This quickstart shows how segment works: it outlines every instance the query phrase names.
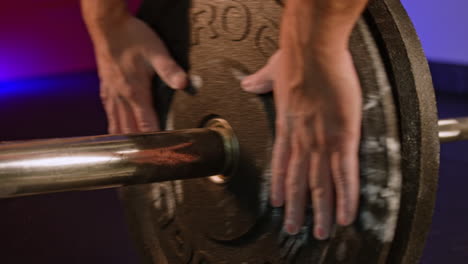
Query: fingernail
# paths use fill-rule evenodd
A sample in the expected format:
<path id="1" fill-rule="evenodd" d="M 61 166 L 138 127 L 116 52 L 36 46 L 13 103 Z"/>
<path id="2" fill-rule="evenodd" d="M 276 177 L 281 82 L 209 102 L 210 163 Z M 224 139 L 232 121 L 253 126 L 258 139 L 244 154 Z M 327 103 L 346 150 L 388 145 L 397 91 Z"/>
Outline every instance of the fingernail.
<path id="1" fill-rule="evenodd" d="M 353 221 L 354 220 L 350 218 L 350 217 L 346 215 L 342 215 L 339 220 L 338 223 L 339 225 L 343 226 L 347 226 L 351 225 Z"/>
<path id="2" fill-rule="evenodd" d="M 346 226 L 346 222 L 347 222 L 345 217 L 344 216 L 340 216 L 342 217 L 339 217 L 338 221 L 337 221 L 340 226 Z"/>
<path id="3" fill-rule="evenodd" d="M 171 87 L 175 89 L 184 89 L 187 83 L 187 75 L 183 72 L 178 72 L 171 77 Z"/>
<path id="4" fill-rule="evenodd" d="M 272 200 L 271 202 L 271 206 L 274 207 L 280 207 L 278 200 Z"/>
<path id="5" fill-rule="evenodd" d="M 250 80 L 251 79 L 247 77 L 245 78 L 241 81 L 241 85 L 244 90 L 251 90 L 253 82 Z"/>
<path id="6" fill-rule="evenodd" d="M 321 227 L 319 226 L 315 228 L 315 235 L 316 239 L 320 240 L 324 240 L 328 239 L 329 234 Z"/>
<path id="7" fill-rule="evenodd" d="M 270 203 L 273 207 L 277 207 L 276 206 L 278 202 L 277 196 L 273 194 L 271 194 L 270 199 Z"/>
<path id="8" fill-rule="evenodd" d="M 291 223 L 287 223 L 285 227 L 286 232 L 291 235 L 295 235 L 299 232 L 299 228 L 295 224 Z"/>
<path id="9" fill-rule="evenodd" d="M 271 203 L 272 207 L 281 207 L 282 205 L 282 201 L 280 199 L 279 200 L 277 196 L 273 196 L 271 199 Z"/>

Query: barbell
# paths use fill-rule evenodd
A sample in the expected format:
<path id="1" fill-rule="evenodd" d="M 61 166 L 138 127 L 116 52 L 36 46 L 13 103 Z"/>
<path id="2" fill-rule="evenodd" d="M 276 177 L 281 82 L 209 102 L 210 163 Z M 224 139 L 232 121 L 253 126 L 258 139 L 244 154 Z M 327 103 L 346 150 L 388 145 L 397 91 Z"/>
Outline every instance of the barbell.
<path id="1" fill-rule="evenodd" d="M 120 189 L 132 233 L 147 263 L 418 263 L 430 224 L 436 193 L 440 142 L 468 139 L 468 119 L 437 120 L 435 99 L 428 66 L 412 24 L 398 0 L 373 0 L 354 29 L 350 42 L 350 48 L 362 88 L 363 100 L 362 134 L 359 153 L 361 182 L 360 207 L 357 222 L 349 227 L 337 227 L 328 241 L 316 241 L 311 235 L 312 211 L 308 210 L 305 225 L 297 235 L 290 236 L 281 231 L 282 209 L 268 206 L 268 193 L 275 113 L 272 94 L 258 96 L 243 92 L 239 86 L 240 78 L 260 68 L 277 48 L 278 23 L 283 4 L 278 0 L 194 0 L 161 2 L 164 8 L 155 9 L 150 6 L 142 6 L 140 17 L 160 33 L 175 56 L 183 66 L 190 58 L 191 89 L 173 94 L 160 82 L 154 81 L 158 109 L 168 131 L 164 132 L 5 143 L 0 145 L 0 197 L 7 197 L 51 192 L 129 186 Z"/>

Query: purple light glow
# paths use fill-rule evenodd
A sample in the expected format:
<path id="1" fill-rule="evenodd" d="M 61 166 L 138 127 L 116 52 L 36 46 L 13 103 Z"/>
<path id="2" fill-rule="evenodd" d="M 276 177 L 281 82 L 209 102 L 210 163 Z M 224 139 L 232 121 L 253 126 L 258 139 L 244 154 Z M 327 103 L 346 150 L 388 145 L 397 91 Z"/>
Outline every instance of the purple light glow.
<path id="1" fill-rule="evenodd" d="M 426 55 L 430 60 L 442 62 L 462 64 L 468 64 L 468 15 L 466 14 L 468 10 L 468 1 L 464 0 L 427 0 L 423 1 L 405 0 L 401 0 L 410 15 L 422 42 Z"/>
<path id="2" fill-rule="evenodd" d="M 2 2 L 0 12 L 0 81 L 11 80 L 91 70 L 95 69 L 92 45 L 81 18 L 78 0 L 11 0 Z M 465 27 L 468 23 L 468 18 L 465 14 L 468 9 L 468 1 L 460 0 L 448 0 L 444 1 L 436 0 L 418 1 L 402 0 L 414 22 L 423 44 L 426 53 L 429 59 L 439 61 L 468 64 L 468 35 Z M 130 0 L 130 8 L 135 11 L 141 0 Z"/>
<path id="3" fill-rule="evenodd" d="M 0 81 L 11 80 L 91 70 L 95 69 L 95 65 L 92 45 L 81 17 L 79 4 L 79 0 L 26 0 L 2 2 L 0 12 Z M 130 5 L 131 10 L 135 10 L 140 0 L 131 0 Z"/>
<path id="4" fill-rule="evenodd" d="M 3 5 L 0 17 L 0 81 L 33 77 L 94 69 L 93 52 L 91 44 L 80 16 L 79 1 L 44 1 L 25 0 L 21 1 L 10 1 Z"/>

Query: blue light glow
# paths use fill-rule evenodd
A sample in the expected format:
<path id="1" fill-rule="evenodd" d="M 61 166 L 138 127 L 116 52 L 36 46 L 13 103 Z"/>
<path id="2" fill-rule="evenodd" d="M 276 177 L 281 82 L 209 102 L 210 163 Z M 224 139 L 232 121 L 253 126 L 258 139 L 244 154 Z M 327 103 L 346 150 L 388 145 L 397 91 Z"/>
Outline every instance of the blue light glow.
<path id="1" fill-rule="evenodd" d="M 88 93 L 93 89 L 97 94 L 99 82 L 96 72 L 86 72 L 84 73 L 78 73 L 66 74 L 57 76 L 43 77 L 24 80 L 6 81 L 0 81 L 0 99 L 5 99 L 17 96 L 70 96 Z"/>

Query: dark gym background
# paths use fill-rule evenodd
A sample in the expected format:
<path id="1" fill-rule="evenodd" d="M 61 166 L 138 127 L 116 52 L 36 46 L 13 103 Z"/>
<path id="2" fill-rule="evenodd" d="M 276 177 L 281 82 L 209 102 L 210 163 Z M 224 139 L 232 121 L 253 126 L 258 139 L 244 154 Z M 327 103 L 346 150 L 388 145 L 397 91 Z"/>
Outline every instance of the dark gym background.
<path id="1" fill-rule="evenodd" d="M 106 121 L 98 96 L 98 84 L 91 45 L 80 16 L 78 0 L 7 0 L 0 3 L 0 140 L 11 140 L 92 135 L 105 133 Z M 114 189 L 101 191 L 75 192 L 34 197 L 0 200 L 0 263 L 138 263 L 136 251 L 129 237 L 119 200 Z M 430 63 L 439 105 L 440 118 L 468 115 L 468 37 L 466 33 L 468 2 L 461 0 L 437 0 L 417 1 L 403 0 L 417 28 Z M 442 146 L 439 191 L 433 225 L 422 263 L 427 264 L 437 264 L 442 263 L 463 264 L 468 262 L 468 191 L 468 143 L 450 143 Z M 130 1 L 131 10 L 136 10 L 139 0 Z"/>

